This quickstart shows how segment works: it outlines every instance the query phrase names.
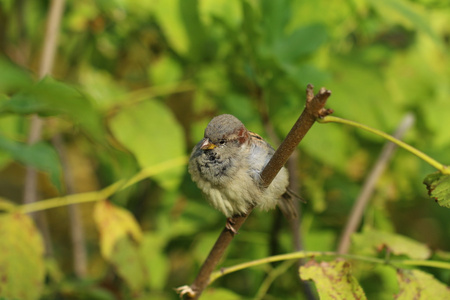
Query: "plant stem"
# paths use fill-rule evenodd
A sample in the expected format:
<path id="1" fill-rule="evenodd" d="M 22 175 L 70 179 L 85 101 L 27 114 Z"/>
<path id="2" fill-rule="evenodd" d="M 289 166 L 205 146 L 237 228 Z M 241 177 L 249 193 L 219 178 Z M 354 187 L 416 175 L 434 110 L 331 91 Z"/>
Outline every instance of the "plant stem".
<path id="1" fill-rule="evenodd" d="M 278 277 L 286 272 L 295 262 L 296 261 L 286 261 L 270 271 L 265 279 L 260 286 L 257 293 L 255 297 L 256 300 L 263 299 L 264 299 L 271 285 L 276 279 Z"/>
<path id="2" fill-rule="evenodd" d="M 50 74 L 53 68 L 58 42 L 58 38 L 62 16 L 64 11 L 65 4 L 65 0 L 52 0 L 49 9 L 49 13 L 46 26 L 46 30 L 43 42 L 43 46 L 38 73 L 39 79 L 41 79 Z M 25 182 L 24 187 L 23 202 L 26 204 L 34 204 L 38 199 L 38 176 L 37 171 L 31 166 L 29 164 L 26 168 Z M 31 119 L 27 141 L 28 145 L 33 145 L 41 139 L 42 131 L 44 123 L 37 115 L 33 115 Z M 51 256 L 53 251 L 52 248 L 50 236 L 45 215 L 30 215 L 36 220 L 38 228 L 42 233 L 44 241 L 46 255 Z"/>
<path id="3" fill-rule="evenodd" d="M 316 251 L 312 252 L 306 251 L 301 251 L 299 252 L 295 252 L 291 253 L 272 256 L 244 263 L 229 267 L 223 268 L 211 274 L 210 283 L 223 276 L 224 275 L 238 271 L 247 268 L 273 262 L 289 260 L 295 259 L 299 259 L 311 257 L 332 256 L 338 255 L 334 252 L 322 252 Z"/>
<path id="4" fill-rule="evenodd" d="M 273 262 L 297 259 L 301 259 L 310 257 L 342 257 L 348 259 L 368 262 L 378 264 L 388 264 L 395 266 L 424 266 L 445 269 L 450 270 L 450 263 L 441 261 L 419 260 L 389 260 L 389 263 L 384 259 L 374 257 L 357 255 L 343 254 L 339 254 L 336 252 L 302 251 L 268 257 L 244 263 L 229 267 L 223 268 L 213 273 L 210 278 L 210 283 L 225 275 L 251 267 Z"/>
<path id="5" fill-rule="evenodd" d="M 409 145 L 404 142 L 397 139 L 392 136 L 381 131 L 359 123 L 357 122 L 344 119 L 338 117 L 330 116 L 326 116 L 317 120 L 320 123 L 340 123 L 356 127 L 362 129 L 380 136 L 394 143 L 415 155 L 437 169 L 443 174 L 450 175 L 450 168 L 440 163 L 419 150 Z"/>
<path id="6" fill-rule="evenodd" d="M 187 156 L 183 156 L 160 163 L 156 165 L 145 168 L 131 178 L 127 180 L 122 179 L 114 183 L 99 191 L 75 194 L 62 197 L 58 197 L 18 206 L 18 210 L 23 213 L 28 213 L 75 204 L 91 202 L 97 201 L 109 198 L 112 195 L 144 179 L 163 172 L 172 168 L 186 164 L 187 160 Z"/>
<path id="7" fill-rule="evenodd" d="M 69 215 L 69 221 L 72 245 L 73 249 L 72 253 L 73 257 L 73 268 L 74 272 L 78 278 L 84 278 L 87 274 L 87 254 L 85 234 L 84 225 L 79 205 L 70 205 L 67 207 Z M 75 179 L 73 173 L 73 171 L 70 166 L 70 162 L 67 150 L 61 133 L 57 133 L 52 139 L 52 142 L 59 155 L 62 169 L 64 174 L 63 178 L 65 185 L 66 194 L 74 194 L 76 189 L 75 184 Z"/>
<path id="8" fill-rule="evenodd" d="M 405 260 L 400 263 L 404 265 L 415 266 L 422 266 L 438 268 L 445 269 L 450 269 L 450 263 L 441 261 L 437 261 L 419 260 Z"/>

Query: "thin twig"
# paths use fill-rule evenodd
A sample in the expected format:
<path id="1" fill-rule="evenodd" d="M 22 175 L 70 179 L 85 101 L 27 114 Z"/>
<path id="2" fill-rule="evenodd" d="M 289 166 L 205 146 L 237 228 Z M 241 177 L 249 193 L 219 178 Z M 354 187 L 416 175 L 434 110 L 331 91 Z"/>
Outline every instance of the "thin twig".
<path id="1" fill-rule="evenodd" d="M 376 183 L 385 169 L 387 164 L 397 147 L 397 145 L 391 142 L 387 142 L 382 151 L 375 165 L 367 178 L 359 195 L 352 209 L 348 220 L 339 242 L 338 251 L 339 254 L 346 254 L 350 246 L 350 240 L 351 236 L 357 229 L 360 223 L 366 207 L 374 191 Z M 414 123 L 414 116 L 411 114 L 407 114 L 401 122 L 393 136 L 398 139 L 401 139 L 405 133 Z"/>
<path id="2" fill-rule="evenodd" d="M 260 286 L 258 291 L 255 297 L 255 300 L 264 299 L 271 285 L 275 280 L 278 277 L 284 274 L 285 272 L 296 262 L 287 260 L 288 261 L 286 261 L 270 271 L 264 281 Z"/>
<path id="3" fill-rule="evenodd" d="M 41 80 L 52 71 L 57 43 L 58 32 L 60 27 L 60 22 L 63 12 L 64 4 L 64 0 L 53 0 L 50 6 L 50 8 L 43 48 L 38 76 Z M 26 172 L 23 201 L 26 204 L 33 203 L 38 200 L 37 177 L 37 171 L 31 166 L 26 166 Z M 31 145 L 37 142 L 41 139 L 43 122 L 37 115 L 33 115 L 30 124 L 30 129 L 27 141 L 28 144 Z M 43 234 L 46 251 L 46 255 L 52 255 L 52 249 L 49 232 L 43 214 L 38 218 L 32 215 L 38 222 L 38 226 Z"/>
<path id="4" fill-rule="evenodd" d="M 55 59 L 56 48 L 57 48 L 59 32 L 62 15 L 64 10 L 65 0 L 52 0 L 50 8 L 49 16 L 48 21 L 46 28 L 45 38 L 43 46 L 43 51 L 41 57 L 41 62 L 39 72 L 39 78 L 43 79 L 42 78 L 50 74 L 51 74 L 53 67 Z"/>
<path id="5" fill-rule="evenodd" d="M 87 254 L 85 244 L 85 238 L 83 222 L 81 216 L 79 204 L 67 205 L 69 216 L 69 220 L 73 253 L 73 266 L 76 276 L 83 279 L 87 273 Z M 72 171 L 69 165 L 69 159 L 67 154 L 67 150 L 64 144 L 61 134 L 57 133 L 52 140 L 53 144 L 59 155 L 64 176 L 64 185 L 66 189 L 66 194 L 75 194 L 75 182 Z"/>
<path id="6" fill-rule="evenodd" d="M 325 251 L 301 251 L 297 252 L 272 256 L 259 259 L 220 269 L 219 271 L 215 271 L 211 276 L 211 282 L 213 282 L 219 278 L 231 273 L 242 270 L 247 268 L 275 262 L 299 259 L 312 258 L 316 259 L 322 257 L 341 257 L 350 260 L 364 261 L 366 262 L 383 265 L 389 264 L 395 267 L 414 266 L 424 266 L 443 269 L 450 270 L 450 263 L 446 261 L 426 260 L 395 259 L 390 259 L 387 263 L 386 259 L 369 256 L 346 254 L 338 254 L 337 252 Z"/>
<path id="7" fill-rule="evenodd" d="M 318 94 L 314 95 L 313 86 L 309 84 L 306 91 L 306 107 L 293 127 L 264 169 L 261 174 L 261 183 L 263 187 L 268 187 L 286 162 L 299 143 L 317 119 L 326 116 L 333 111 L 324 109 L 325 104 L 328 98 L 331 94 L 331 92 L 322 87 Z M 211 274 L 217 265 L 234 236 L 230 230 L 224 228 L 205 261 L 202 266 L 194 282 L 189 286 L 182 286 L 176 290 L 182 295 L 186 295 L 190 299 L 198 299 L 207 285 L 209 284 Z M 235 223 L 233 226 L 236 231 L 240 229 L 253 208 L 250 208 L 247 215 L 233 218 Z"/>
<path id="8" fill-rule="evenodd" d="M 114 194 L 131 186 L 142 180 L 164 172 L 170 169 L 187 164 L 188 156 L 181 156 L 143 169 L 127 180 L 121 179 L 102 189 L 97 191 L 81 193 L 52 198 L 28 204 L 24 204 L 17 207 L 17 210 L 23 213 L 30 213 L 66 206 L 74 204 L 78 204 L 99 201 L 110 197 Z"/>
<path id="9" fill-rule="evenodd" d="M 55 54 L 57 43 L 58 32 L 60 27 L 60 23 L 63 12 L 65 0 L 53 0 L 50 6 L 50 8 L 41 58 L 40 67 L 38 73 L 39 78 L 41 79 L 50 74 L 53 67 Z M 37 173 L 35 169 L 27 165 L 24 192 L 24 203 L 31 203 L 37 201 Z M 37 115 L 33 115 L 31 121 L 29 134 L 28 136 L 27 143 L 31 145 L 39 141 L 41 138 L 43 122 Z"/>
<path id="10" fill-rule="evenodd" d="M 377 129 L 372 128 L 366 125 L 353 121 L 337 117 L 331 116 L 327 116 L 322 119 L 318 120 L 321 123 L 340 123 L 350 125 L 362 129 L 380 136 L 394 143 L 418 157 L 437 169 L 443 174 L 450 175 L 450 166 L 444 165 L 429 156 L 421 151 L 404 142 L 397 139 L 392 136 L 381 131 Z"/>
<path id="11" fill-rule="evenodd" d="M 41 67 L 39 71 L 39 77 L 42 78 L 51 73 L 55 59 L 55 55 L 57 46 L 57 42 L 61 19 L 63 14 L 65 4 L 65 0 L 53 0 L 51 6 L 46 32 L 46 39 L 41 59 Z M 83 226 L 78 205 L 72 205 L 68 207 L 72 245 L 73 247 L 73 261 L 75 274 L 79 277 L 84 277 L 87 272 L 87 258 Z M 60 134 L 56 134 L 53 140 L 55 146 L 58 150 L 61 160 L 64 176 L 66 192 L 70 194 L 74 194 L 74 183 L 72 173 L 68 165 L 66 151 L 63 144 L 62 138 Z M 39 125 L 42 129 L 42 120 L 36 119 L 35 127 L 39 121 Z"/>

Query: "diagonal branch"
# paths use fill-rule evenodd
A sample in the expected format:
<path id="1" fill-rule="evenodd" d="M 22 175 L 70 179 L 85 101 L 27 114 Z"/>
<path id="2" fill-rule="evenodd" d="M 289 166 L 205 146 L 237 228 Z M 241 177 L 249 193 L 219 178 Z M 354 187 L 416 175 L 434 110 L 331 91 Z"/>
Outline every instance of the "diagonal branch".
<path id="1" fill-rule="evenodd" d="M 268 187 L 284 165 L 299 143 L 317 119 L 332 113 L 332 110 L 324 108 L 326 102 L 332 91 L 321 88 L 318 94 L 314 95 L 313 85 L 309 84 L 306 91 L 306 104 L 304 110 L 295 124 L 262 172 L 261 175 L 261 182 L 264 187 Z M 194 282 L 189 286 L 184 286 L 177 289 L 181 296 L 186 295 L 188 299 L 198 299 L 203 291 L 210 282 L 210 276 L 213 271 L 222 257 L 226 249 L 233 239 L 234 235 L 230 230 L 224 228 L 205 261 L 202 266 Z M 238 231 L 250 213 L 253 208 L 250 208 L 248 214 L 240 217 L 234 217 L 234 229 Z"/>
<path id="2" fill-rule="evenodd" d="M 268 187 L 289 158 L 295 149 L 314 123 L 317 118 L 325 116 L 332 113 L 332 110 L 324 108 L 326 102 L 331 93 L 332 92 L 322 87 L 317 95 L 313 95 L 313 86 L 309 84 L 306 91 L 307 97 L 305 108 L 297 121 L 262 172 L 261 177 L 262 184 L 264 187 Z"/>

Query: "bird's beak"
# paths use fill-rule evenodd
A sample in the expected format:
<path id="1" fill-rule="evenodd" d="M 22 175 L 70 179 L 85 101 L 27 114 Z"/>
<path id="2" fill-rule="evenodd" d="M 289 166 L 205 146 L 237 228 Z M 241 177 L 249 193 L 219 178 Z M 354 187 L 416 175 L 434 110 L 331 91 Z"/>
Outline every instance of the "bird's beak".
<path id="1" fill-rule="evenodd" d="M 210 141 L 209 138 L 204 138 L 200 147 L 203 150 L 210 150 L 216 148 L 217 146 Z"/>

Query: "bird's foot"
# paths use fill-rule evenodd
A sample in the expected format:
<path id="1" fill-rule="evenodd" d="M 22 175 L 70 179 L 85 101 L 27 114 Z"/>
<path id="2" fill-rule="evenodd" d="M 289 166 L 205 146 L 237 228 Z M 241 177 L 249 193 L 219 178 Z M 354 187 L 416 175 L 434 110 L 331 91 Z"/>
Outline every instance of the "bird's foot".
<path id="1" fill-rule="evenodd" d="M 231 217 L 226 219 L 228 220 L 227 221 L 225 227 L 234 234 L 237 234 L 237 232 L 234 228 L 233 225 L 235 225 L 235 222 L 233 218 Z"/>
<path id="2" fill-rule="evenodd" d="M 190 286 L 186 285 L 175 288 L 175 290 L 180 296 L 181 299 L 184 295 L 189 295 L 187 296 L 191 298 L 195 297 L 196 293 Z"/>

